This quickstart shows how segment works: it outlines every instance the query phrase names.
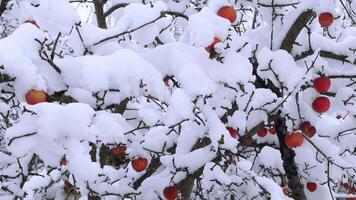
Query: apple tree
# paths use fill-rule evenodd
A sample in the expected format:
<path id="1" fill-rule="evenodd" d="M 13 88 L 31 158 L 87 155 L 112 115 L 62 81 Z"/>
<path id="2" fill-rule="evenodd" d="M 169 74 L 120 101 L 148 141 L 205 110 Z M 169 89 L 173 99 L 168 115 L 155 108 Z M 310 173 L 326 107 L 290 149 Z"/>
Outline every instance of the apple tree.
<path id="1" fill-rule="evenodd" d="M 0 199 L 79 199 L 83 200 L 118 199 L 245 199 L 294 199 L 298 200 L 313 199 L 356 199 L 356 3 L 348 0 L 112 0 L 2 0 L 0 4 L 0 117 Z"/>

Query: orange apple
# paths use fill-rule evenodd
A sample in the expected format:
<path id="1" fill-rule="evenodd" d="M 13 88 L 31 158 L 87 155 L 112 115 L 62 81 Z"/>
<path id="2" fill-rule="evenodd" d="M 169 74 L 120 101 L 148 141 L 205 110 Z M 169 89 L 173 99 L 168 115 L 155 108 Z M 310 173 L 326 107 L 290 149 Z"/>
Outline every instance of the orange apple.
<path id="1" fill-rule="evenodd" d="M 286 136 L 285 139 L 285 144 L 290 148 L 295 148 L 301 146 L 304 140 L 304 139 L 303 135 L 297 132 L 292 132 L 292 133 Z"/>
<path id="2" fill-rule="evenodd" d="M 220 8 L 217 13 L 217 15 L 224 18 L 229 20 L 232 24 L 236 19 L 237 15 L 236 14 L 236 9 L 235 11 L 234 7 L 230 6 L 225 6 L 221 8 Z"/>
<path id="3" fill-rule="evenodd" d="M 26 93 L 25 98 L 27 103 L 31 105 L 33 105 L 43 102 L 45 102 L 47 97 L 45 92 L 41 90 L 38 90 L 32 89 Z"/>

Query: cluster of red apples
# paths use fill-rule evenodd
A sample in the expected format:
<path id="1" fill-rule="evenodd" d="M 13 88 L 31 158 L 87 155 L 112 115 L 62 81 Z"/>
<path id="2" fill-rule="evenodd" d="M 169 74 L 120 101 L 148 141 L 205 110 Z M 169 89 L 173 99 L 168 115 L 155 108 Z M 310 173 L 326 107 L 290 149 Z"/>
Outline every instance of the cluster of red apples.
<path id="1" fill-rule="evenodd" d="M 148 161 L 146 158 L 142 157 L 138 157 L 131 160 L 131 165 L 133 169 L 137 172 L 141 172 L 145 170 L 146 169 L 148 165 Z M 163 191 L 164 197 L 168 200 L 175 200 L 178 196 L 178 191 L 176 187 L 172 186 L 167 186 Z M 119 145 L 111 149 L 112 153 L 117 157 L 120 158 L 125 156 L 126 146 L 122 145 Z"/>
<path id="2" fill-rule="evenodd" d="M 320 96 L 315 99 L 312 104 L 312 108 L 313 108 L 315 112 L 319 113 L 323 113 L 329 110 L 330 106 L 330 101 L 327 97 L 323 96 Z M 313 83 L 314 89 L 318 92 L 323 94 L 324 93 L 328 92 L 329 88 L 330 88 L 331 82 L 329 78 L 324 76 L 322 76 L 314 80 Z"/>

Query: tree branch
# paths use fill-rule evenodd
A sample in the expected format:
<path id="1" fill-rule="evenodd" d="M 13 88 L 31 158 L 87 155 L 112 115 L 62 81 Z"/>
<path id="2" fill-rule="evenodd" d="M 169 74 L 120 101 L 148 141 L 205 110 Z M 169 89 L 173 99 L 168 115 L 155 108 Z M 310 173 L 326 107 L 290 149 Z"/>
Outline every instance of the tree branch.
<path id="1" fill-rule="evenodd" d="M 105 16 L 103 17 L 107 17 L 115 11 L 120 8 L 126 7 L 128 4 L 129 3 L 121 3 L 117 4 L 108 9 L 103 15 Z"/>
<path id="2" fill-rule="evenodd" d="M 104 16 L 103 6 L 104 6 L 103 0 L 94 0 L 94 4 L 96 17 L 98 25 L 99 29 L 100 28 L 106 29 L 107 27 L 105 14 Z"/>
<path id="3" fill-rule="evenodd" d="M 293 47 L 293 45 L 296 39 L 304 27 L 311 18 L 316 15 L 314 11 L 310 9 L 309 9 L 305 11 L 298 17 L 289 30 L 282 43 L 280 48 L 285 50 L 289 52 L 290 53 Z"/>

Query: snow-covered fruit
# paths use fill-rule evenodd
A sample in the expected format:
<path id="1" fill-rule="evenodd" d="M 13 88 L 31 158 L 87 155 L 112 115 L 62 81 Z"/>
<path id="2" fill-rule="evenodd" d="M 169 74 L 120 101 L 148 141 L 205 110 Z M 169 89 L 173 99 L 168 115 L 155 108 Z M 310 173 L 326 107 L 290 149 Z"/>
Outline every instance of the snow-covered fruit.
<path id="1" fill-rule="evenodd" d="M 28 91 L 25 96 L 26 102 L 31 105 L 33 105 L 43 102 L 45 102 L 47 97 L 46 93 L 44 92 L 45 91 L 32 89 Z"/>
<path id="2" fill-rule="evenodd" d="M 313 84 L 315 90 L 320 93 L 324 93 L 328 91 L 330 87 L 331 83 L 330 79 L 328 77 L 322 76 L 321 77 L 314 79 Z"/>
<path id="3" fill-rule="evenodd" d="M 318 18 L 319 20 L 320 25 L 323 27 L 328 28 L 333 22 L 334 18 L 332 14 L 328 12 L 324 12 L 320 14 Z"/>
<path id="4" fill-rule="evenodd" d="M 138 157 L 138 158 L 133 159 L 131 162 L 132 167 L 135 171 L 140 172 L 144 171 L 147 167 L 148 165 L 148 161 L 147 159 L 142 157 Z"/>
<path id="5" fill-rule="evenodd" d="M 314 192 L 317 188 L 317 184 L 313 182 L 308 182 L 307 184 L 307 188 L 310 192 Z"/>
<path id="6" fill-rule="evenodd" d="M 236 19 L 236 9 L 235 11 L 234 7 L 230 6 L 225 6 L 223 7 L 218 10 L 217 15 L 224 18 L 229 20 L 232 24 Z"/>
<path id="7" fill-rule="evenodd" d="M 238 131 L 235 129 L 231 127 L 227 127 L 226 129 L 228 130 L 231 136 L 231 137 L 236 138 L 237 138 L 238 134 Z"/>
<path id="8" fill-rule="evenodd" d="M 25 23 L 29 23 L 36 26 L 38 29 L 39 27 L 35 20 L 27 20 L 23 22 Z"/>
<path id="9" fill-rule="evenodd" d="M 176 199 L 178 195 L 178 191 L 176 187 L 172 186 L 168 186 L 170 187 L 166 187 L 163 192 L 164 196 L 167 200 L 174 200 Z"/>
<path id="10" fill-rule="evenodd" d="M 205 50 L 209 53 L 211 53 L 209 54 L 215 53 L 215 45 L 220 42 L 222 41 L 217 37 L 214 37 L 214 39 L 212 43 L 207 47 L 205 47 Z"/>
<path id="11" fill-rule="evenodd" d="M 126 147 L 127 146 L 122 145 L 118 145 L 120 146 L 117 146 L 111 149 L 112 153 L 116 156 L 120 157 L 124 155 L 125 155 Z"/>
<path id="12" fill-rule="evenodd" d="M 302 134 L 295 131 L 291 133 L 285 137 L 285 144 L 290 148 L 295 148 L 301 146 L 304 140 L 303 136 Z"/>
<path id="13" fill-rule="evenodd" d="M 316 128 L 314 126 L 313 127 L 309 121 L 306 121 L 302 123 L 300 129 L 301 127 L 301 129 L 304 134 L 305 135 L 310 138 L 314 136 L 316 133 Z"/>
<path id="14" fill-rule="evenodd" d="M 267 129 L 266 128 L 262 128 L 258 130 L 257 135 L 260 137 L 265 137 L 267 134 Z"/>
<path id="15" fill-rule="evenodd" d="M 318 97 L 313 101 L 312 106 L 315 112 L 319 113 L 323 113 L 329 110 L 331 104 L 329 99 L 326 97 Z"/>

